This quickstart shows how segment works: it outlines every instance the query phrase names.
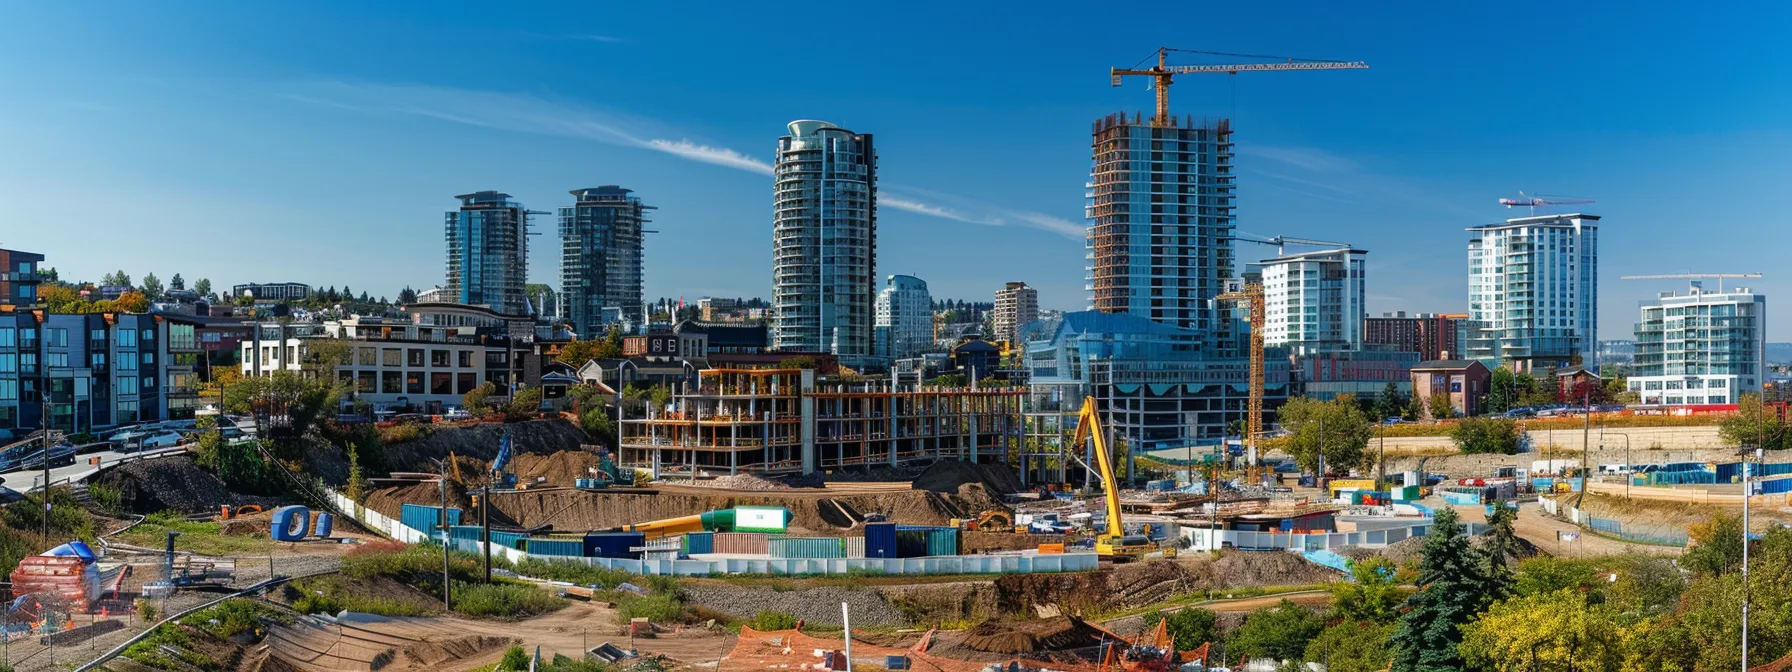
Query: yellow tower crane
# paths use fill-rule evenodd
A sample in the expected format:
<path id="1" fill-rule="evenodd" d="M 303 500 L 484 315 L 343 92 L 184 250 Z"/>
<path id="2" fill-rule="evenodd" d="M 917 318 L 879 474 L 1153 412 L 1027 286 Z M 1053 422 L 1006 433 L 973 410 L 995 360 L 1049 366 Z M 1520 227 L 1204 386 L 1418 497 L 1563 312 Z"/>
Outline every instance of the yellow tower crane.
<path id="1" fill-rule="evenodd" d="M 1175 74 L 1220 73 L 1236 75 L 1241 72 L 1355 69 L 1368 69 L 1368 65 L 1361 61 L 1334 61 L 1196 51 L 1164 47 L 1157 50 L 1157 66 L 1147 69 L 1133 69 L 1111 68 L 1112 87 L 1120 87 L 1125 76 L 1147 76 L 1153 78 L 1156 95 L 1156 113 L 1152 121 L 1154 127 L 1171 126 L 1167 93 Z M 1172 51 L 1184 53 L 1255 58 L 1275 58 L 1283 62 L 1204 65 L 1167 65 L 1167 54 Z"/>
<path id="2" fill-rule="evenodd" d="M 1247 320 L 1250 326 L 1250 342 L 1248 406 L 1246 422 L 1246 439 L 1251 470 L 1250 479 L 1255 482 L 1258 456 L 1258 440 L 1262 430 L 1263 402 L 1265 379 L 1264 345 L 1265 299 L 1263 287 L 1260 283 L 1248 283 L 1234 287 L 1214 299 L 1219 302 L 1240 302 L 1248 308 Z"/>

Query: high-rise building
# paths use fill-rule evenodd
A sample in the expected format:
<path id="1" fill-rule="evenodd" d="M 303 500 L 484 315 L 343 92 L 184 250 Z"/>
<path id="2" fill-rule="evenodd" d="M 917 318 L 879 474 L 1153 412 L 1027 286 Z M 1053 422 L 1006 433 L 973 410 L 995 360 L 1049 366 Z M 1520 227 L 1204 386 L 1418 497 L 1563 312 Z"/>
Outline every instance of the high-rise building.
<path id="1" fill-rule="evenodd" d="M 1517 371 L 1536 371 L 1570 365 L 1577 357 L 1587 367 L 1595 367 L 1597 336 L 1597 216 L 1576 213 L 1512 218 L 1500 224 L 1470 227 L 1469 266 L 1470 319 L 1474 321 L 1466 354 L 1470 358 L 1506 365 Z"/>
<path id="2" fill-rule="evenodd" d="M 648 220 L 646 211 L 655 208 L 645 204 L 628 189 L 613 185 L 574 190 L 575 206 L 559 208 L 559 232 L 562 244 L 561 289 L 568 319 L 574 330 L 583 336 L 601 334 L 607 326 L 603 321 L 606 308 L 615 309 L 622 319 L 634 323 L 642 322 L 643 290 L 643 226 Z"/>
<path id="3" fill-rule="evenodd" d="M 1012 342 L 1016 339 L 1016 331 L 1019 326 L 1039 319 L 1038 314 L 1037 291 L 1022 282 L 1008 282 L 1004 288 L 996 292 L 993 316 L 994 339 Z"/>
<path id="4" fill-rule="evenodd" d="M 1288 346 L 1297 355 L 1360 349 L 1363 343 L 1363 320 L 1366 315 L 1365 270 L 1366 250 L 1345 248 L 1288 254 L 1268 259 L 1253 265 L 1253 271 L 1261 272 L 1265 301 L 1265 345 Z"/>
<path id="5" fill-rule="evenodd" d="M 1396 313 L 1385 313 L 1379 317 L 1369 317 L 1364 320 L 1364 344 L 1371 346 L 1392 346 L 1404 351 L 1419 353 L 1422 361 L 1461 359 L 1467 338 L 1466 328 L 1469 323 L 1469 315 L 1465 313 L 1443 314 L 1421 313 L 1410 317 L 1404 310 Z"/>
<path id="6" fill-rule="evenodd" d="M 0 305 L 15 305 L 28 306 L 37 304 L 37 290 L 41 280 L 39 273 L 44 255 L 5 249 L 0 249 Z"/>
<path id="7" fill-rule="evenodd" d="M 512 201 L 510 195 L 495 191 L 481 191 L 457 196 L 462 204 L 459 210 L 445 212 L 445 237 L 447 252 L 445 291 L 456 303 L 484 306 L 504 314 L 526 314 L 526 304 L 528 211 L 522 204 Z"/>
<path id="8" fill-rule="evenodd" d="M 913 357 L 930 350 L 932 342 L 932 300 L 925 281 L 909 275 L 890 275 L 887 280 L 887 286 L 877 295 L 875 331 L 877 356 L 897 359 Z"/>
<path id="9" fill-rule="evenodd" d="M 1120 114 L 1094 122 L 1091 177 L 1087 187 L 1088 246 L 1090 263 L 1087 276 L 1093 310 L 1137 316 L 1199 332 L 1203 351 L 1229 339 L 1232 328 L 1230 313 L 1211 304 L 1233 273 L 1231 241 L 1234 225 L 1234 176 L 1231 171 L 1233 148 L 1228 120 L 1197 126 L 1192 120 L 1169 118 L 1163 125 Z"/>
<path id="10" fill-rule="evenodd" d="M 789 134 L 779 139 L 774 182 L 774 303 L 773 332 L 774 348 L 787 351 L 830 352 L 845 358 L 868 356 L 872 353 L 876 257 L 876 157 L 872 135 L 855 133 L 824 121 L 800 120 L 789 123 Z"/>
<path id="11" fill-rule="evenodd" d="M 1687 293 L 1663 292 L 1655 301 L 1641 305 L 1641 321 L 1635 325 L 1635 364 L 1627 385 L 1647 405 L 1735 404 L 1743 393 L 1760 393 L 1765 369 L 1764 348 L 1766 297 L 1745 288 L 1712 291 L 1693 281 Z"/>

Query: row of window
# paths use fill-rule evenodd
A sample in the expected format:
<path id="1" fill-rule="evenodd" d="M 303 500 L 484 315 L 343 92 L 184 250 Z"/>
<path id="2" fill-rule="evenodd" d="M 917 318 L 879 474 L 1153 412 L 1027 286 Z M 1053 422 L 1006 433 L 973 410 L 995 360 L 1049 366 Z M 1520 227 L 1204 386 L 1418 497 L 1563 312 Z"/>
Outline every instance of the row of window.
<path id="1" fill-rule="evenodd" d="M 471 372 L 453 372 L 345 371 L 340 375 L 343 380 L 354 384 L 357 390 L 365 393 L 398 394 L 463 395 L 480 386 L 479 374 Z M 508 385 L 508 374 L 501 371 L 494 371 L 485 376 L 486 380 L 500 387 Z"/>

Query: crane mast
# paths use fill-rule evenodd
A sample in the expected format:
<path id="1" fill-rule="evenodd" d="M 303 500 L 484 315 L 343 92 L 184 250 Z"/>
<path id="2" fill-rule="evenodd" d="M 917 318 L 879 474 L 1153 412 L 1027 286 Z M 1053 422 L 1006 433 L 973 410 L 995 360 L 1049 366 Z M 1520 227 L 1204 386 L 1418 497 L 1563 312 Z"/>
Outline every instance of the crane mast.
<path id="1" fill-rule="evenodd" d="M 1263 403 L 1265 380 L 1264 342 L 1265 298 L 1263 287 L 1260 283 L 1246 283 L 1241 287 L 1214 297 L 1218 302 L 1233 302 L 1245 305 L 1249 312 L 1247 319 L 1250 326 L 1249 390 L 1246 423 L 1246 441 L 1250 465 L 1254 468 L 1259 455 L 1257 442 L 1262 431 Z"/>

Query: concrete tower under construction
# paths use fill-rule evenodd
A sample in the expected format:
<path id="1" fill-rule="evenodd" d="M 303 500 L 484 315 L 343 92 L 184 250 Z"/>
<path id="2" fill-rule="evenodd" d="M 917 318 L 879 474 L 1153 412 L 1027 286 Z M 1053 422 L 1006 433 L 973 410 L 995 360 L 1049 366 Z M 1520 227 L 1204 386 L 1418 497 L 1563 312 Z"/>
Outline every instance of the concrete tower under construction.
<path id="1" fill-rule="evenodd" d="M 800 120 L 789 123 L 789 134 L 779 140 L 774 180 L 774 272 L 772 337 L 777 350 L 834 353 L 849 361 L 872 355 L 874 309 L 876 290 L 876 156 L 871 134 L 857 134 L 826 121 Z"/>
<path id="2" fill-rule="evenodd" d="M 1092 167 L 1087 193 L 1090 307 L 1095 311 L 1136 316 L 1202 333 L 1201 350 L 1216 348 L 1230 329 L 1230 322 L 1212 302 L 1233 274 L 1232 239 L 1235 178 L 1232 172 L 1233 145 L 1228 120 L 1201 123 L 1170 117 L 1158 121 L 1118 113 L 1096 121 L 1093 126 Z"/>

